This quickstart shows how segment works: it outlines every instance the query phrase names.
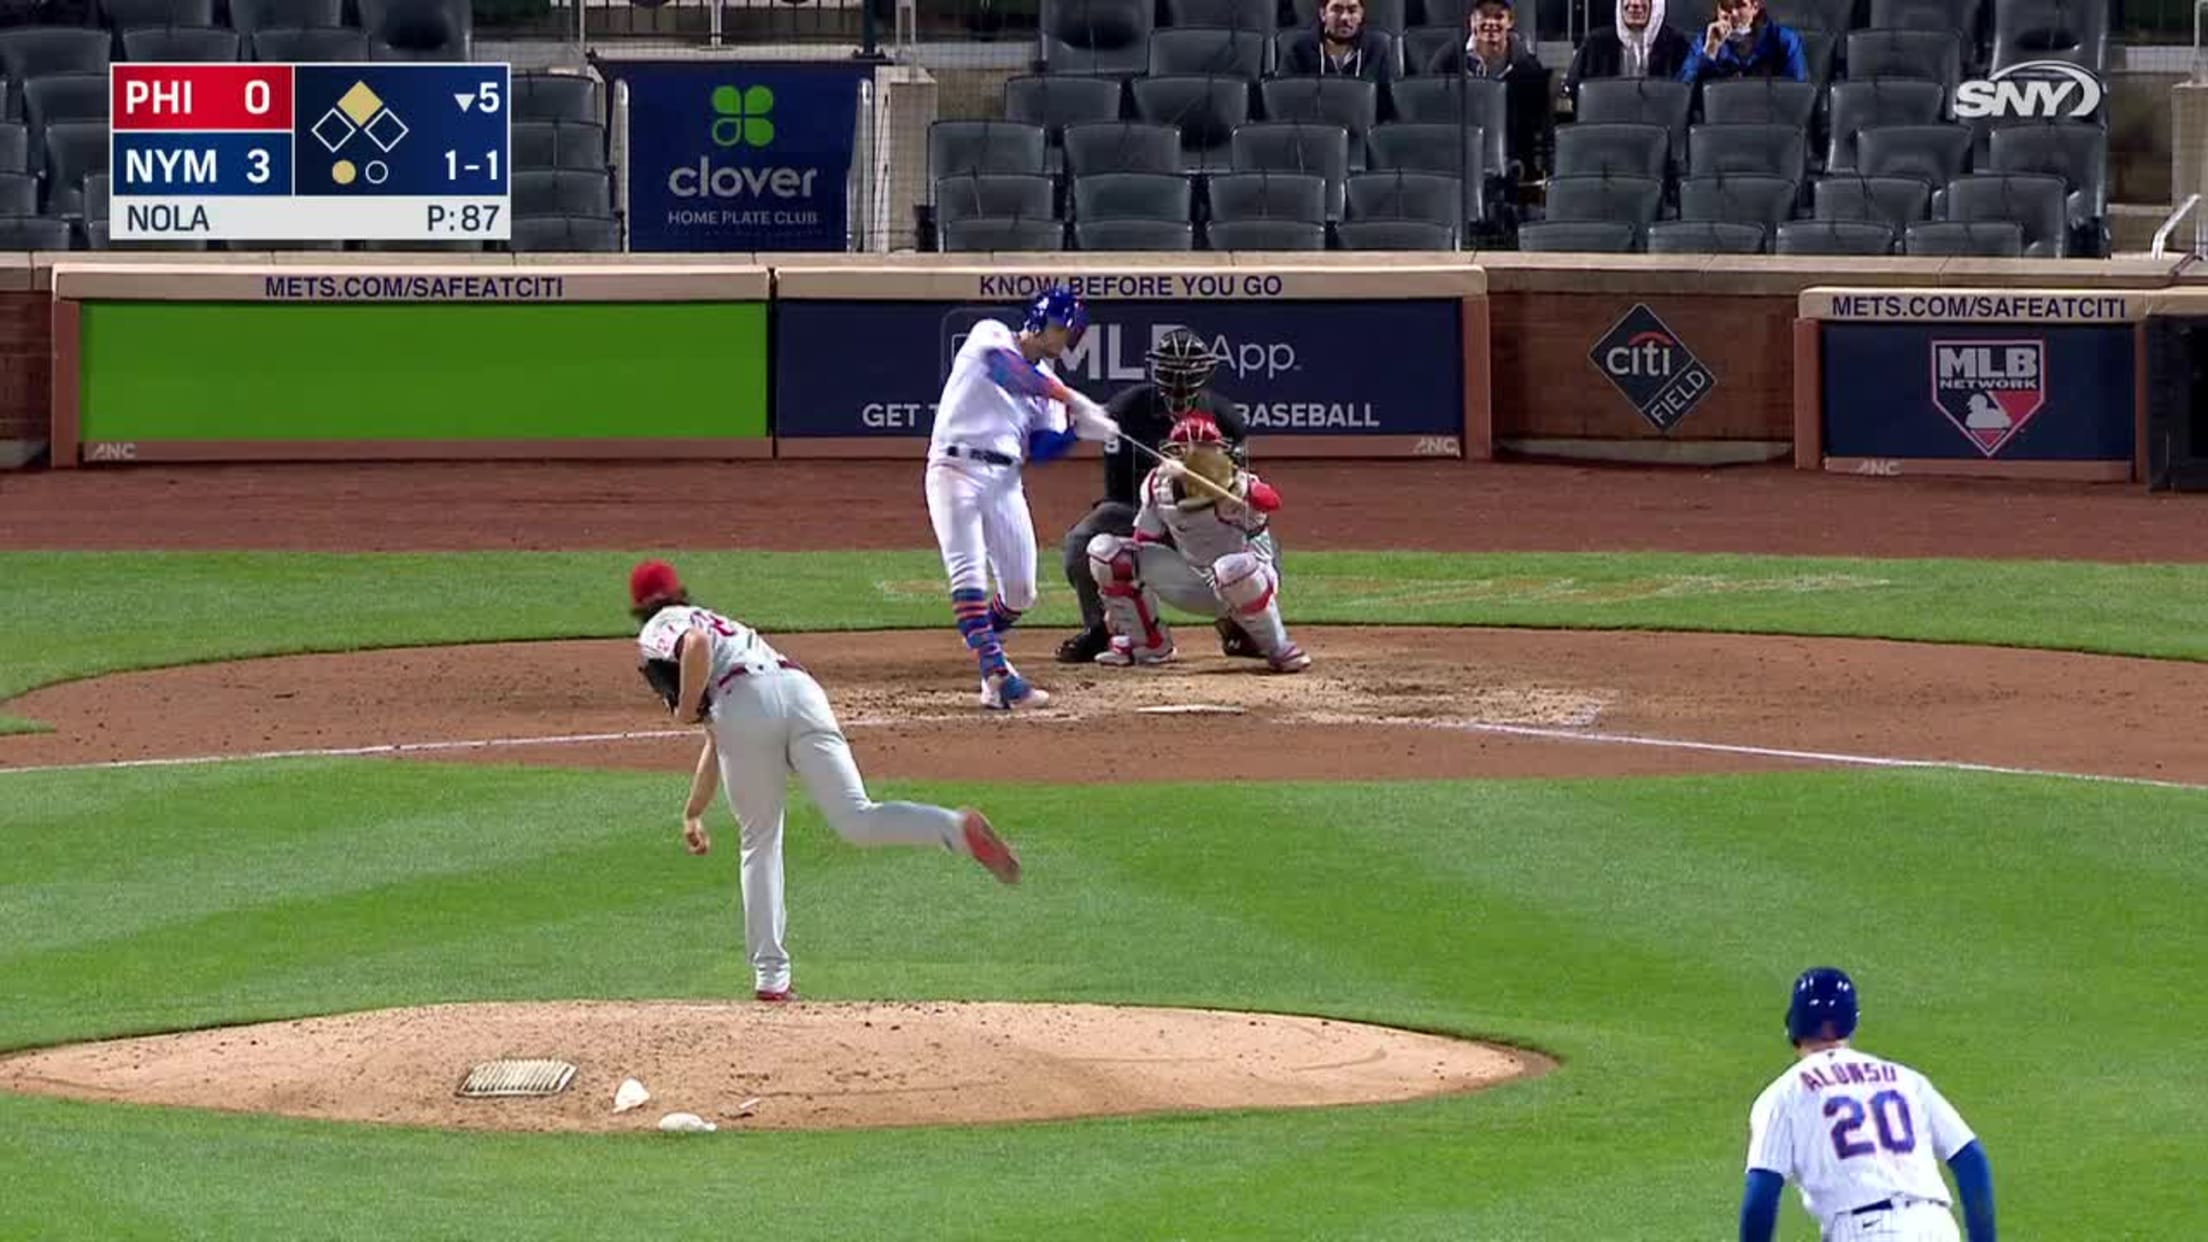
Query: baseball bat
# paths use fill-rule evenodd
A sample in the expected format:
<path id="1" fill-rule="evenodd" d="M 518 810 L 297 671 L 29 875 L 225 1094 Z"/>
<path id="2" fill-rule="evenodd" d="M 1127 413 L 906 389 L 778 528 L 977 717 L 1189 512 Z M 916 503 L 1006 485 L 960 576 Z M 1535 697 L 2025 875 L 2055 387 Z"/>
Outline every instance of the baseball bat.
<path id="1" fill-rule="evenodd" d="M 1213 494 L 1216 498 L 1233 503 L 1242 503 L 1242 499 L 1204 476 L 1183 468 L 1179 477 L 1185 480 L 1192 480 Z M 1166 463 L 1169 459 L 1140 440 L 1123 436 L 1126 442 L 1161 464 Z"/>

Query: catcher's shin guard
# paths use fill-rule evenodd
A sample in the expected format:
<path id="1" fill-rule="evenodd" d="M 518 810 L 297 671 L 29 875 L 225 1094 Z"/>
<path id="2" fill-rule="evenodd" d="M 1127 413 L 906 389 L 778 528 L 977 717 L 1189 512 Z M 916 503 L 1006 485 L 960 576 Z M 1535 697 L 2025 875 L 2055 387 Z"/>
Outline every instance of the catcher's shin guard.
<path id="1" fill-rule="evenodd" d="M 1140 579 L 1133 541 L 1117 536 L 1100 533 L 1089 542 L 1090 571 L 1102 598 L 1106 626 L 1115 637 L 1126 639 L 1130 647 L 1148 651 L 1171 651 L 1173 644 L 1170 629 L 1159 614 L 1156 593 Z"/>
<path id="2" fill-rule="evenodd" d="M 1276 666 L 1300 653 L 1289 640 L 1277 603 L 1277 580 L 1271 567 L 1261 558 L 1245 551 L 1220 557 L 1211 567 L 1217 593 L 1230 610 L 1234 621 Z"/>

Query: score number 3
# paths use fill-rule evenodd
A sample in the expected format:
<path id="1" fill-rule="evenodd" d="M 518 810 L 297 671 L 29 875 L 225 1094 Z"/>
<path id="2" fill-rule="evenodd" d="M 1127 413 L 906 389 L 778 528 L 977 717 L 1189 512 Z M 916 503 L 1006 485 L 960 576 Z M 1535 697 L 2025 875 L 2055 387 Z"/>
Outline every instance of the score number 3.
<path id="1" fill-rule="evenodd" d="M 1830 1132 L 1836 1154 L 1842 1160 L 1870 1154 L 1880 1149 L 1893 1154 L 1908 1154 L 1917 1146 L 1913 1122 L 1906 1099 L 1899 1091 L 1887 1090 L 1870 1096 L 1869 1107 L 1851 1096 L 1836 1096 L 1826 1099 L 1822 1112 L 1828 1118 L 1839 1115 Z M 1855 1137 L 1867 1121 L 1874 1123 L 1878 1141 L 1859 1140 Z"/>

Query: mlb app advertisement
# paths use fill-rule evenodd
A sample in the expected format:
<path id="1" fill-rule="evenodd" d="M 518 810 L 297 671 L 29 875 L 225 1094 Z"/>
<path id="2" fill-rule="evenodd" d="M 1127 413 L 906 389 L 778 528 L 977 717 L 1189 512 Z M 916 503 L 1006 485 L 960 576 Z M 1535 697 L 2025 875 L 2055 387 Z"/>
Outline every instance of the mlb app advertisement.
<path id="1" fill-rule="evenodd" d="M 1144 357 L 1154 342 L 1176 326 L 1193 330 L 1222 359 L 1212 386 L 1243 407 L 1253 433 L 1262 435 L 1455 437 L 1462 434 L 1464 350 L 1459 299 L 1362 302 L 1090 301 L 1091 326 L 1082 341 L 1055 368 L 1061 379 L 1099 402 L 1147 377 Z M 775 303 L 775 435 L 783 437 L 927 437 L 952 358 L 974 324 L 993 317 L 1019 329 L 1023 303 L 871 302 L 792 300 Z"/>
<path id="2" fill-rule="evenodd" d="M 2045 326 L 1982 324 L 1887 325 L 1830 323 L 1824 329 L 1825 452 L 1848 457 L 2062 461 L 2131 460 L 2136 440 L 2134 341 L 2131 326 Z"/>
<path id="3" fill-rule="evenodd" d="M 606 61 L 603 71 L 629 85 L 630 249 L 641 252 L 844 251 L 848 242 L 847 204 L 860 86 L 872 75 L 869 66 L 838 63 L 772 64 L 744 62 L 675 63 Z"/>

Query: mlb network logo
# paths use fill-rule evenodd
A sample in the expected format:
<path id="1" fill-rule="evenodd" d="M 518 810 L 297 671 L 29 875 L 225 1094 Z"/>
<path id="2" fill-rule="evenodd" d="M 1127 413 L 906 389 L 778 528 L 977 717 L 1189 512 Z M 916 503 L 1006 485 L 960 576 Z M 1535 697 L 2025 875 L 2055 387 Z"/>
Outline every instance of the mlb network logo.
<path id="1" fill-rule="evenodd" d="M 1931 341 L 1932 400 L 1935 407 L 1987 458 L 1993 458 L 2020 433 L 2045 404 L 2046 388 L 2045 342 L 2039 339 Z"/>

